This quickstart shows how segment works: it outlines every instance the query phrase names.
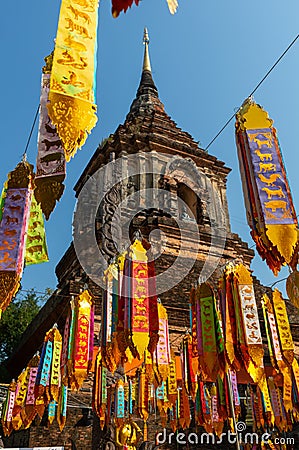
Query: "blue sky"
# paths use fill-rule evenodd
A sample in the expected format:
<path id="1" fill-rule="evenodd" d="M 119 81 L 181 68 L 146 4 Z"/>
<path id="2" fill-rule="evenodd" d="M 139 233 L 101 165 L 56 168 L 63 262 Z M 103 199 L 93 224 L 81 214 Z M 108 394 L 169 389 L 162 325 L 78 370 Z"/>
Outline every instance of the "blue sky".
<path id="1" fill-rule="evenodd" d="M 188 132 L 205 147 L 298 33 L 299 0 L 290 0 L 286 3 L 276 0 L 242 2 L 238 0 L 180 0 L 177 14 L 173 16 L 169 14 L 165 0 L 144 0 L 116 19 L 112 19 L 110 0 L 101 0 L 98 34 L 97 100 L 99 122 L 84 147 L 68 165 L 65 193 L 46 225 L 50 263 L 25 268 L 22 283 L 24 290 L 34 287 L 40 290 L 56 286 L 55 267 L 71 241 L 71 225 L 75 201 L 73 187 L 83 169 L 101 140 L 114 132 L 119 124 L 123 123 L 139 84 L 143 54 L 142 36 L 144 26 L 148 26 L 153 76 L 166 110 L 182 129 Z M 51 52 L 56 32 L 60 4 L 60 0 L 29 0 L 25 2 L 4 2 L 1 6 L 0 38 L 1 42 L 1 109 L 0 113 L 1 151 L 0 180 L 4 181 L 7 173 L 20 161 L 39 100 L 41 69 L 44 57 Z M 298 80 L 299 64 L 299 40 L 255 94 L 255 100 L 267 109 L 277 129 L 295 205 L 299 209 L 298 167 L 299 163 L 297 135 L 299 116 L 298 110 L 299 98 Z M 210 148 L 209 152 L 225 162 L 232 170 L 228 182 L 228 197 L 232 230 L 252 245 L 246 219 L 234 138 L 234 122 L 232 122 Z M 252 266 L 254 273 L 266 286 L 286 276 L 287 270 L 282 271 L 276 279 L 257 255 Z M 28 160 L 35 164 L 37 135 L 36 126 L 28 151 Z M 279 283 L 279 287 L 283 289 L 284 283 Z"/>

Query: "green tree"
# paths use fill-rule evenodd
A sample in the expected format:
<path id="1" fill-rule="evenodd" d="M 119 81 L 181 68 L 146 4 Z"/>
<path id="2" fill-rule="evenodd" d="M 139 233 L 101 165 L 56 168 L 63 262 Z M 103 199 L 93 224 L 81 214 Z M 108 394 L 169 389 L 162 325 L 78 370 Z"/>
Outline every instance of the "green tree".
<path id="1" fill-rule="evenodd" d="M 24 294 L 20 292 L 3 313 L 0 322 L 0 364 L 12 353 L 19 343 L 23 333 L 29 324 L 39 311 L 44 302 L 45 302 L 51 293 L 51 292 L 48 288 L 44 294 L 40 294 L 35 291 L 35 289 L 31 289 Z"/>

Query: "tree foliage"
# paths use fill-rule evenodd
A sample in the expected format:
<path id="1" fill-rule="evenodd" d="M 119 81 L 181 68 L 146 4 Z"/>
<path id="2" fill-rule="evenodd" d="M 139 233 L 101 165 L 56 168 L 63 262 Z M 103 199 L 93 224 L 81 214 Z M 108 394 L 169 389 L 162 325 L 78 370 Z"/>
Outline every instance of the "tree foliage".
<path id="1" fill-rule="evenodd" d="M 37 314 L 51 292 L 48 290 L 43 294 L 38 294 L 34 288 L 24 294 L 26 295 L 18 294 L 16 297 L 3 313 L 0 322 L 0 363 L 10 356 L 19 343 L 22 335 L 26 328 Z"/>

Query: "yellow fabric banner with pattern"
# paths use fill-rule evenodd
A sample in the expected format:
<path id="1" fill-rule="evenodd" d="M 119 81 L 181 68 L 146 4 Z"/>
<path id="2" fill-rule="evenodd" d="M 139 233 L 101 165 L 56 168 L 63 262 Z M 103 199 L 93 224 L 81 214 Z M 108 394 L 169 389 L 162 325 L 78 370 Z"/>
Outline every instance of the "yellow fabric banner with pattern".
<path id="1" fill-rule="evenodd" d="M 50 84 L 49 101 L 48 110 L 50 119 L 56 128 L 64 149 L 67 162 L 85 142 L 88 135 L 97 122 L 94 93 L 95 87 L 95 63 L 97 28 L 99 0 L 62 0 L 54 53 Z"/>

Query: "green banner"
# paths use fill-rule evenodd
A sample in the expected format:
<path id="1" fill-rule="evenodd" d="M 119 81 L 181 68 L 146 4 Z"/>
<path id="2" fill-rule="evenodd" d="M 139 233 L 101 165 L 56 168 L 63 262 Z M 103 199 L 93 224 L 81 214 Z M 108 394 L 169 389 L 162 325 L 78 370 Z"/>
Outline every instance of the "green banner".
<path id="1" fill-rule="evenodd" d="M 47 249 L 45 232 L 43 215 L 40 207 L 33 194 L 32 198 L 29 223 L 27 235 L 26 244 L 25 263 L 26 265 L 37 264 L 49 261 Z"/>

